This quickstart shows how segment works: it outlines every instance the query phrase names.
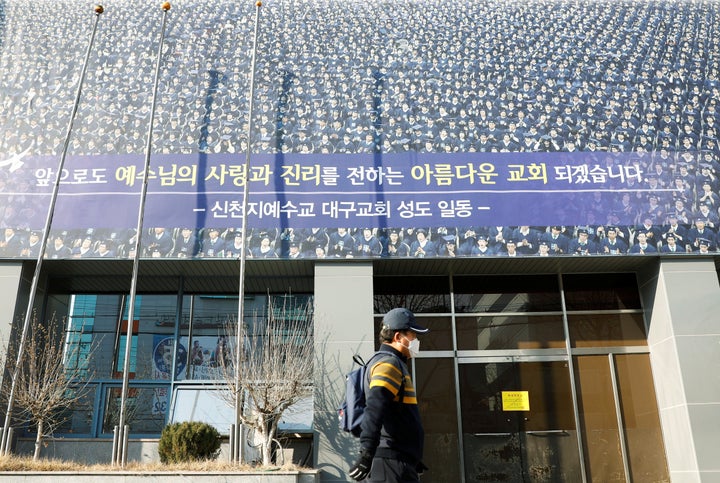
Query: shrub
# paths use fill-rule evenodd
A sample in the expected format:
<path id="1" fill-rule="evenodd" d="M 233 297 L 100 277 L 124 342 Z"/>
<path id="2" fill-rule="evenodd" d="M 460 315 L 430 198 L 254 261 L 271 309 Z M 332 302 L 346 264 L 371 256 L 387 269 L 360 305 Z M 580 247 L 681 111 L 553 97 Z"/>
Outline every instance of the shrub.
<path id="1" fill-rule="evenodd" d="M 163 429 L 158 448 L 161 463 L 175 463 L 213 459 L 217 457 L 221 443 L 218 431 L 212 426 L 206 423 L 196 422 L 172 423 Z"/>

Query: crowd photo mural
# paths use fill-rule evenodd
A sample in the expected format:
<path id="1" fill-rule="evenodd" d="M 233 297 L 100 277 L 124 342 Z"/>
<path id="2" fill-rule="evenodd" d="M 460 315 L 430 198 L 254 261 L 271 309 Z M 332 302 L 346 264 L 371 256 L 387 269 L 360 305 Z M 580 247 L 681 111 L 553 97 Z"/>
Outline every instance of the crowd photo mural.
<path id="1" fill-rule="evenodd" d="M 590 2 L 456 2 L 453 9 L 438 0 L 394 2 L 390 13 L 381 2 L 267 1 L 260 12 L 254 85 L 250 86 L 254 3 L 173 1 L 156 92 L 152 85 L 161 12 L 143 2 L 127 0 L 108 6 L 100 19 L 73 129 L 65 143 L 81 66 L 94 15 L 88 6 L 68 1 L 59 9 L 35 9 L 28 0 L 0 2 L 0 258 L 241 258 L 375 258 L 581 256 L 676 254 L 718 254 L 720 148 L 716 132 L 720 117 L 720 25 L 711 2 L 604 1 Z M 51 226 L 45 226 L 57 176 L 60 180 Z M 151 115 L 154 125 L 148 154 L 144 151 Z M 148 179 L 147 197 L 141 207 L 142 179 Z M 142 233 L 136 232 L 139 209 L 143 211 Z M 67 156 L 59 174 L 59 162 L 65 148 Z M 255 103 L 248 118 L 251 94 Z"/>

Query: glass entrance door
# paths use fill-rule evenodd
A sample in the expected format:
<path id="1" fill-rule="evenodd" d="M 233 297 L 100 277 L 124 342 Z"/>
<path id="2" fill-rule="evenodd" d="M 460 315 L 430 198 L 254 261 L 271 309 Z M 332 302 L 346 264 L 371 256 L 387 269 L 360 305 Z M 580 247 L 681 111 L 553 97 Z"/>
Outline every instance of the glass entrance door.
<path id="1" fill-rule="evenodd" d="M 568 361 L 561 358 L 508 356 L 459 360 L 459 383 L 462 417 L 462 434 L 465 481 L 484 482 L 583 482 L 574 412 Z"/>

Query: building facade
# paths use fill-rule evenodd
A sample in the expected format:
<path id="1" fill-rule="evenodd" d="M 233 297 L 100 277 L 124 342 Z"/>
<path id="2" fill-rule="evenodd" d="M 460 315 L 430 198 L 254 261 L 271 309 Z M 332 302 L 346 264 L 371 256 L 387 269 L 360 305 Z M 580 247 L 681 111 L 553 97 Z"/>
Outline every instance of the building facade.
<path id="1" fill-rule="evenodd" d="M 338 430 L 336 409 L 355 353 L 367 358 L 376 347 L 378 324 L 386 310 L 403 305 L 431 328 L 412 367 L 426 429 L 426 482 L 515 481 L 719 481 L 720 465 L 715 453 L 720 407 L 718 332 L 720 245 L 720 19 L 717 0 L 660 2 L 652 0 L 488 2 L 276 0 L 262 2 L 176 0 L 169 9 L 138 0 L 121 0 L 101 10 L 74 2 L 0 1 L 0 341 L 16 342 L 30 304 L 40 322 L 60 321 L 68 363 L 87 384 L 88 393 L 68 410 L 69 419 L 53 433 L 67 443 L 82 441 L 109 453 L 124 380 L 128 380 L 130 439 L 153 442 L 169 421 L 207 420 L 227 435 L 233 410 L 217 396 L 225 385 L 220 367 L 233 345 L 227 322 L 240 319 L 252 329 L 278 298 L 312 305 L 313 394 L 280 421 L 298 462 L 322 469 L 324 481 L 344 481 L 358 443 Z M 33 437 L 33 428 L 17 425 L 20 443 Z"/>
<path id="2" fill-rule="evenodd" d="M 606 260 L 569 258 L 558 260 L 430 260 L 325 262 L 251 261 L 248 276 L 249 286 L 312 296 L 317 370 L 310 420 L 307 407 L 289 417 L 282 427 L 312 437 L 312 455 L 294 455 L 323 471 L 323 481 L 347 481 L 344 471 L 354 458 L 357 441 L 339 431 L 336 408 L 344 390 L 344 374 L 352 367 L 352 354 L 369 355 L 376 346 L 378 323 L 385 311 L 395 306 L 410 306 L 431 332 L 422 339 L 421 353 L 412 366 L 426 432 L 426 464 L 431 468 L 422 481 L 584 481 L 712 481 L 717 471 L 711 449 L 717 430 L 713 416 L 719 404 L 711 368 L 717 364 L 715 324 L 720 287 L 715 259 L 686 256 L 679 258 L 618 258 L 614 272 L 605 272 Z M 174 262 L 170 264 L 147 260 L 143 271 L 130 392 L 138 407 L 131 421 L 131 438 L 156 437 L 170 418 L 209 419 L 221 429 L 231 422 L 231 409 L 206 394 L 225 383 L 209 373 L 214 365 L 197 361 L 186 351 L 178 351 L 175 376 L 167 374 L 165 339 L 194 340 L 207 347 L 200 357 L 215 358 L 218 330 L 214 321 L 236 310 L 237 298 L 228 289 L 238 282 L 232 273 L 238 265 L 225 262 L 213 268 L 213 281 L 206 281 L 205 262 Z M 41 309 L 86 322 L 81 336 L 113 342 L 122 332 L 122 283 L 128 281 L 128 263 L 60 261 L 46 264 Z M 99 352 L 95 367 L 108 369 L 93 376 L 92 390 L 57 436 L 108 439 L 112 436 L 113 403 L 120 389 L 118 374 L 110 370 L 125 346 L 117 341 Z M 20 308 L 27 295 L 29 263 L 2 263 L 5 305 Z M 13 318 L 5 314 L 2 326 L 9 333 Z M 183 401 L 202 401 L 194 413 Z M 73 323 L 67 322 L 68 337 L 73 336 Z"/>

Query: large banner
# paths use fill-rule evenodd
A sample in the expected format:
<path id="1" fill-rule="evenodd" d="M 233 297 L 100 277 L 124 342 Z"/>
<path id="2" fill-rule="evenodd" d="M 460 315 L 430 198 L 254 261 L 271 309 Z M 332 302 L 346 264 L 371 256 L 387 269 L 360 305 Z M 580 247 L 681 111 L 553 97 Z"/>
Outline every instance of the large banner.
<path id="1" fill-rule="evenodd" d="M 151 158 L 143 224 L 151 235 L 153 229 L 173 231 L 177 238 L 181 229 L 205 237 L 215 228 L 227 248 L 243 222 L 243 193 L 247 184 L 247 227 L 257 233 L 276 233 L 269 237 L 277 255 L 288 255 L 292 237 L 280 252 L 278 235 L 288 230 L 349 229 L 355 245 L 364 229 L 377 230 L 424 228 L 446 237 L 470 227 L 528 225 L 543 232 L 553 226 L 572 227 L 600 225 L 632 226 L 650 220 L 651 225 L 666 226 L 670 212 L 677 211 L 677 199 L 682 201 L 688 216 L 681 223 L 692 224 L 696 209 L 706 204 L 701 183 L 708 168 L 700 153 L 566 153 L 405 153 L 391 154 L 254 154 L 246 173 L 244 155 L 218 154 L 155 155 Z M 90 237 L 93 244 L 110 237 L 117 243 L 131 241 L 137 223 L 145 157 L 137 155 L 68 156 L 63 170 L 51 230 L 71 237 L 76 244 Z M 43 230 L 56 176 L 56 158 L 27 156 L 1 162 L 0 202 L 3 227 L 28 232 Z M 234 250 L 212 249 L 208 256 L 237 256 L 243 239 L 241 235 Z M 202 255 L 202 239 L 185 251 L 186 256 Z M 172 248 L 166 247 L 142 256 L 171 256 Z M 7 251 L 0 256 L 19 256 Z M 710 193 L 716 193 L 717 187 L 710 186 Z"/>
<path id="2" fill-rule="evenodd" d="M 314 227 L 339 227 L 438 226 L 462 224 L 499 225 L 575 225 L 587 222 L 570 204 L 595 192 L 646 194 L 652 190 L 673 191 L 645 184 L 648 174 L 636 154 L 542 153 L 484 153 L 438 154 L 407 153 L 382 155 L 298 154 L 253 156 L 247 174 L 243 156 L 223 154 L 209 155 L 155 155 L 151 161 L 144 221 L 145 226 L 184 227 L 198 228 L 240 226 L 243 214 L 242 197 L 245 183 L 249 183 L 248 226 L 309 228 Z M 104 228 L 133 228 L 137 223 L 144 159 L 137 155 L 67 157 L 53 221 L 53 229 Z M 5 225 L 42 229 L 56 174 L 55 159 L 48 157 L 27 157 L 10 177 L 18 177 L 17 186 L 6 186 L 0 194 L 3 204 L 17 204 L 18 214 L 3 221 Z M 30 217 L 21 215 L 30 202 Z"/>

